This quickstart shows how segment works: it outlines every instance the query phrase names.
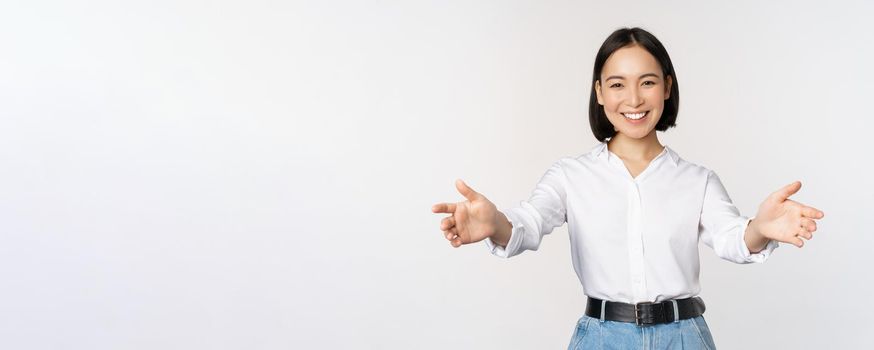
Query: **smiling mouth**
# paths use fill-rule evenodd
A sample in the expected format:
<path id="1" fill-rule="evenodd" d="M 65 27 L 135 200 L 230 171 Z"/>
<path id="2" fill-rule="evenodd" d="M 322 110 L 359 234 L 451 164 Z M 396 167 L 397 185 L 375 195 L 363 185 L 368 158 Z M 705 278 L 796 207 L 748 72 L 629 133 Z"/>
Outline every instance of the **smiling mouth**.
<path id="1" fill-rule="evenodd" d="M 624 116 L 629 119 L 634 120 L 638 120 L 642 119 L 646 116 L 648 115 L 649 111 L 644 111 L 646 112 L 632 113 L 620 113 Z"/>

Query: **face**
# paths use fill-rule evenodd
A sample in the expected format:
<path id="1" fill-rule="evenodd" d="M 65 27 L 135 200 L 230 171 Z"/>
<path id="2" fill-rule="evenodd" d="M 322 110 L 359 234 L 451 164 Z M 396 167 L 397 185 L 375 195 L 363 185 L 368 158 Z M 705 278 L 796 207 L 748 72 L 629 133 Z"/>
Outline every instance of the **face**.
<path id="1" fill-rule="evenodd" d="M 664 101 L 670 97 L 670 91 L 672 80 L 670 76 L 665 79 L 660 65 L 654 56 L 640 46 L 635 45 L 617 50 L 606 61 L 595 87 L 598 103 L 603 106 L 606 116 L 618 132 L 630 138 L 641 139 L 655 132 L 655 128 L 662 114 L 664 107 Z"/>

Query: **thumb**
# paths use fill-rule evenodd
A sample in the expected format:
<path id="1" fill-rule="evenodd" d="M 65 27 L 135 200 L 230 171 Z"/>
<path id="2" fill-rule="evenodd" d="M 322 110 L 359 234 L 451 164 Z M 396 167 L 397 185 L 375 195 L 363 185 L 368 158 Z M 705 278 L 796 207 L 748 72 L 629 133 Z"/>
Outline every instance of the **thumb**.
<path id="1" fill-rule="evenodd" d="M 461 179 L 457 179 L 455 183 L 457 189 L 467 200 L 473 201 L 478 198 L 479 198 L 480 194 L 475 191 L 471 188 Z"/>
<path id="2" fill-rule="evenodd" d="M 801 187 L 801 181 L 796 181 L 785 186 L 772 194 L 772 199 L 779 202 L 782 202 L 792 195 L 798 192 Z"/>

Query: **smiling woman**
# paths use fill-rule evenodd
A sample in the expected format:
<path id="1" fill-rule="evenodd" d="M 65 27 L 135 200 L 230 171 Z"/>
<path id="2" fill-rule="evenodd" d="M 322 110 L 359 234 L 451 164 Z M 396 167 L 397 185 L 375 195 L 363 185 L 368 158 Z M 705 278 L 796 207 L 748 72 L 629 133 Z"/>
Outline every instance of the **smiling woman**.
<path id="1" fill-rule="evenodd" d="M 639 28 L 617 30 L 607 38 L 596 56 L 590 99 L 589 114 L 590 125 L 596 138 L 602 142 L 616 135 L 620 128 L 637 136 L 645 136 L 649 130 L 665 131 L 675 126 L 679 107 L 679 88 L 671 59 L 663 46 L 654 36 Z M 644 124 L 642 118 L 648 123 L 639 128 L 625 129 L 630 125 Z"/>
<path id="2" fill-rule="evenodd" d="M 592 90 L 590 97 L 590 125 L 595 136 L 601 142 L 611 139 L 608 145 L 611 151 L 618 153 L 633 177 L 637 176 L 663 148 L 658 142 L 656 131 L 664 131 L 675 126 L 679 107 L 679 90 L 673 65 L 669 56 L 663 45 L 651 34 L 639 28 L 617 30 L 607 38 L 596 56 Z M 624 145 L 636 144 L 653 146 L 643 150 L 634 150 L 622 149 Z M 643 142 L 628 142 L 628 138 Z M 641 153 L 642 158 L 633 156 Z"/>
<path id="3" fill-rule="evenodd" d="M 623 28 L 610 35 L 597 53 L 593 75 L 589 115 L 593 134 L 600 144 L 579 156 L 562 158 L 546 171 L 529 198 L 519 206 L 499 211 L 493 203 L 458 179 L 455 186 L 467 201 L 434 205 L 432 212 L 452 214 L 441 221 L 441 230 L 453 247 L 484 240 L 493 254 L 506 259 L 527 250 L 537 250 L 544 235 L 567 222 L 574 268 L 588 298 L 586 310 L 575 327 L 569 349 L 591 349 L 608 343 L 620 349 L 712 349 L 716 348 L 704 316 L 705 306 L 700 297 L 698 242 L 711 247 L 719 258 L 740 264 L 765 262 L 781 241 L 801 247 L 817 228 L 814 220 L 823 218 L 822 211 L 787 199 L 800 189 L 800 182 L 793 182 L 767 197 L 754 218 L 742 217 L 714 171 L 682 159 L 674 150 L 659 143 L 657 132 L 676 126 L 680 93 L 673 65 L 663 45 L 651 34 L 639 28 Z"/>

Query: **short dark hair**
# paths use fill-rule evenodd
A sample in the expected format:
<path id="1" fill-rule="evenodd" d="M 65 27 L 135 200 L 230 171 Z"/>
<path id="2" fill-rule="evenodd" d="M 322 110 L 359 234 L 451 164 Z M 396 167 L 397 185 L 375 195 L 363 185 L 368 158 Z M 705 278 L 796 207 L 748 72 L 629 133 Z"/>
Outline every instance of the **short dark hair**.
<path id="1" fill-rule="evenodd" d="M 604 41 L 596 56 L 593 74 L 589 107 L 589 118 L 590 126 L 595 137 L 598 141 L 603 142 L 607 139 L 615 136 L 616 131 L 606 116 L 603 106 L 598 103 L 595 84 L 600 78 L 601 72 L 607 60 L 615 51 L 628 46 L 637 45 L 643 48 L 655 57 L 661 67 L 664 79 L 670 76 L 672 80 L 672 84 L 669 98 L 664 105 L 664 109 L 655 129 L 659 131 L 665 131 L 669 128 L 676 126 L 676 121 L 679 105 L 679 95 L 677 78 L 670 57 L 662 44 L 655 36 L 643 29 L 635 27 L 636 28 L 622 28 L 615 31 Z"/>

